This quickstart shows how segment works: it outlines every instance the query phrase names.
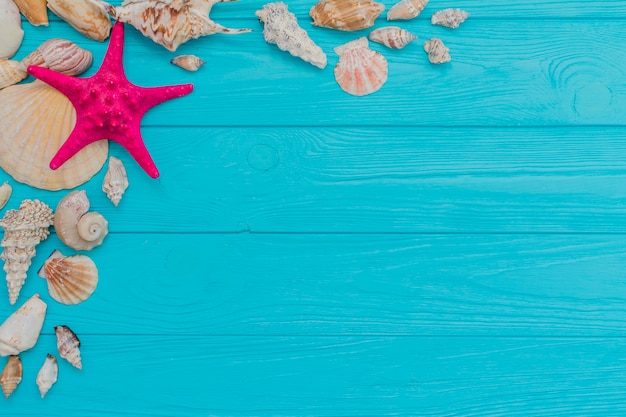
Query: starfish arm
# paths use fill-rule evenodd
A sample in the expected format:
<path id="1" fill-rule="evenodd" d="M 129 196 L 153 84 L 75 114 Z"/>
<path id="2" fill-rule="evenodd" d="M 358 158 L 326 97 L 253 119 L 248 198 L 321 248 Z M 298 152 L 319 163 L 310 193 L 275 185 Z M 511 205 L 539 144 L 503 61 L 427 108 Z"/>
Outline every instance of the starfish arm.
<path id="1" fill-rule="evenodd" d="M 124 76 L 123 61 L 124 37 L 124 23 L 119 21 L 114 24 L 111 32 L 109 44 L 104 59 L 98 72 L 112 73 Z"/>
<path id="2" fill-rule="evenodd" d="M 146 147 L 138 129 L 135 134 L 130 132 L 129 131 L 130 137 L 124 137 L 119 140 L 112 136 L 110 139 L 121 144 L 131 155 L 148 175 L 153 178 L 157 178 L 159 176 L 159 172 Z"/>
<path id="3" fill-rule="evenodd" d="M 144 110 L 145 111 L 159 104 L 172 99 L 182 97 L 192 92 L 193 90 L 193 84 L 184 84 L 180 85 L 146 88 L 148 87 L 142 87 L 143 98 L 140 103 Z"/>
<path id="4" fill-rule="evenodd" d="M 71 97 L 77 93 L 81 89 L 82 83 L 82 79 L 77 78 L 53 71 L 44 67 L 34 66 L 28 66 L 27 71 L 29 74 L 53 87 L 66 96 Z"/>
<path id="5" fill-rule="evenodd" d="M 53 170 L 57 169 L 86 146 L 95 141 L 90 136 L 85 134 L 84 130 L 77 124 L 66 140 L 56 153 L 48 166 Z"/>

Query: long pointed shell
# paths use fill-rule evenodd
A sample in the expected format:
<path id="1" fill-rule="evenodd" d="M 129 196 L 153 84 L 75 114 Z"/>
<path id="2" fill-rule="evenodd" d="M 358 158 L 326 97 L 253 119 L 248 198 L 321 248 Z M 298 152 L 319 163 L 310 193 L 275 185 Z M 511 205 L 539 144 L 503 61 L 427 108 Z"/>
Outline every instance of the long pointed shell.
<path id="1" fill-rule="evenodd" d="M 385 8 L 383 4 L 375 2 L 371 0 L 321 0 L 312 7 L 309 13 L 313 20 L 313 25 L 345 31 L 354 31 L 370 27 L 374 24 L 375 21 Z"/>
<path id="2" fill-rule="evenodd" d="M 28 74 L 21 66 L 20 61 L 8 60 L 0 60 L 0 89 L 4 88 L 17 83 L 26 78 L 27 78 Z"/>
<path id="3" fill-rule="evenodd" d="M 38 293 L 24 303 L 21 307 L 8 317 L 0 327 L 0 356 L 16 355 L 31 348 L 36 344 L 42 328 L 46 312 L 47 307 L 46 303 L 41 300 Z"/>
<path id="4" fill-rule="evenodd" d="M 69 24 L 80 33 L 89 38 L 98 41 L 102 41 L 109 37 L 112 26 L 109 16 L 105 8 L 105 3 L 98 0 L 47 0 L 48 7 L 51 11 Z"/>
<path id="5" fill-rule="evenodd" d="M 2 390 L 4 395 L 7 400 L 12 393 L 13 393 L 22 379 L 23 369 L 21 359 L 17 356 L 10 356 L 0 376 L 0 383 L 2 386 Z"/>
<path id="6" fill-rule="evenodd" d="M 96 265 L 90 258 L 85 255 L 64 256 L 60 251 L 55 250 L 45 262 L 39 272 L 39 276 L 47 280 L 49 293 L 53 299 L 63 304 L 70 305 L 77 304 L 86 300 L 95 291 L 98 281 L 98 271 Z"/>
<path id="7" fill-rule="evenodd" d="M 76 187 L 87 181 L 103 167 L 108 155 L 108 140 L 97 141 L 87 146 L 55 171 L 49 168 L 49 162 L 70 134 L 76 122 L 76 112 L 71 102 L 61 93 L 41 81 L 37 80 L 31 83 L 7 87 L 0 92 L 0 166 L 17 181 L 25 183 L 37 188 L 49 190 L 57 190 Z"/>
<path id="8" fill-rule="evenodd" d="M 449 48 L 447 48 L 439 38 L 433 38 L 424 43 L 424 50 L 427 52 L 429 61 L 433 64 L 440 64 L 450 62 L 451 58 L 449 54 Z"/>
<path id="9" fill-rule="evenodd" d="M 19 48 L 22 42 L 24 34 L 21 23 L 21 17 L 18 8 L 12 0 L 0 0 L 0 59 L 5 60 L 12 58 Z"/>
<path id="10" fill-rule="evenodd" d="M 399 49 L 403 48 L 411 42 L 417 39 L 417 36 L 408 31 L 396 26 L 389 26 L 374 30 L 369 34 L 368 38 L 373 41 L 384 45 L 393 49 Z"/>
<path id="11" fill-rule="evenodd" d="M 67 326 L 63 325 L 54 327 L 57 340 L 57 346 L 60 356 L 65 359 L 71 364 L 77 368 L 82 370 L 82 363 L 80 353 L 80 341 L 73 331 Z"/>
<path id="12" fill-rule="evenodd" d="M 57 205 L 54 221 L 55 230 L 60 240 L 68 246 L 77 250 L 89 250 L 101 244 L 108 232 L 108 222 L 99 213 L 93 212 L 88 213 L 90 205 L 89 201 L 84 190 L 78 190 L 70 193 L 63 198 Z"/>
<path id="13" fill-rule="evenodd" d="M 379 53 L 369 49 L 367 38 L 363 37 L 335 48 L 335 52 L 340 55 L 339 61 L 334 70 L 335 79 L 342 89 L 348 93 L 357 96 L 361 96 L 370 94 L 380 89 L 387 79 L 388 67 L 387 60 Z"/>
<path id="14" fill-rule="evenodd" d="M 289 52 L 292 55 L 300 58 L 322 69 L 327 65 L 327 57 L 321 48 L 314 43 L 305 30 L 300 27 L 296 17 L 293 13 L 289 12 L 286 4 L 282 2 L 275 2 L 264 5 L 262 9 L 257 11 L 256 15 L 264 25 L 263 35 L 265 40 L 271 44 L 276 44 L 281 50 Z"/>
<path id="15" fill-rule="evenodd" d="M 53 38 L 43 43 L 21 61 L 21 69 L 26 70 L 28 66 L 33 65 L 40 66 L 69 75 L 77 75 L 83 73 L 92 65 L 93 57 L 91 53 L 71 41 L 59 38 Z"/>
<path id="16" fill-rule="evenodd" d="M 460 9 L 454 9 L 451 8 L 447 9 L 441 10 L 433 14 L 431 18 L 431 23 L 434 25 L 440 25 L 451 28 L 455 29 L 459 27 L 461 23 L 465 21 L 469 16 L 470 14 Z"/>
<path id="17" fill-rule="evenodd" d="M 48 20 L 46 4 L 46 0 L 14 0 L 20 11 L 27 19 L 32 25 L 37 26 L 43 25 L 48 26 L 49 22 Z"/>
<path id="18" fill-rule="evenodd" d="M 205 61 L 196 56 L 191 54 L 181 55 L 174 57 L 170 62 L 175 65 L 186 70 L 194 72 L 207 63 Z"/>
<path id="19" fill-rule="evenodd" d="M 128 187 L 129 184 L 126 171 L 122 161 L 112 156 L 109 159 L 108 169 L 103 181 L 102 189 L 115 206 L 117 207 L 121 199 L 123 194 Z"/>
<path id="20" fill-rule="evenodd" d="M 12 194 L 12 188 L 8 181 L 5 181 L 0 187 L 0 209 L 4 208 L 10 198 Z"/>
<path id="21" fill-rule="evenodd" d="M 58 378 L 58 365 L 56 357 L 48 353 L 46 358 L 36 377 L 36 383 L 38 386 L 40 392 L 41 398 L 44 398 L 47 393 Z"/>
<path id="22" fill-rule="evenodd" d="M 418 16 L 423 10 L 427 4 L 429 0 L 401 0 L 391 7 L 387 14 L 387 20 L 405 20 L 412 19 Z"/>

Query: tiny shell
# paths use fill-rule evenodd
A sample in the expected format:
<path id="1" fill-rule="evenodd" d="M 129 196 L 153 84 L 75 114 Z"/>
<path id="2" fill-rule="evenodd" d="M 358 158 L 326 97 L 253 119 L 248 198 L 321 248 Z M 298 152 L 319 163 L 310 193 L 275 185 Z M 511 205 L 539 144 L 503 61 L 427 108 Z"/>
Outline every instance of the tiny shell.
<path id="1" fill-rule="evenodd" d="M 431 23 L 434 25 L 440 25 L 451 28 L 455 29 L 470 16 L 470 14 L 460 9 L 455 9 L 449 8 L 435 12 L 431 18 Z"/>
<path id="2" fill-rule="evenodd" d="M 8 317 L 0 326 L 0 356 L 16 355 L 31 348 L 36 344 L 42 328 L 47 308 L 47 304 L 41 300 L 37 293 L 28 300 L 17 310 Z"/>
<path id="3" fill-rule="evenodd" d="M 380 43 L 392 49 L 399 49 L 403 48 L 411 42 L 417 39 L 417 36 L 408 31 L 396 26 L 389 26 L 374 30 L 368 35 L 369 39 L 375 42 Z"/>
<path id="4" fill-rule="evenodd" d="M 189 54 L 185 55 L 180 55 L 172 59 L 170 62 L 175 65 L 186 70 L 194 72 L 198 70 L 202 66 L 207 63 L 205 61 L 194 55 Z"/>
<path id="5" fill-rule="evenodd" d="M 429 0 L 401 0 L 391 7 L 387 14 L 387 20 L 405 20 L 412 19 L 418 16 L 423 10 L 427 4 Z"/>
<path id="6" fill-rule="evenodd" d="M 27 19 L 32 25 L 37 26 L 43 25 L 47 27 L 49 23 L 48 20 L 46 4 L 46 0 L 13 0 L 18 7 L 20 11 Z"/>
<path id="7" fill-rule="evenodd" d="M 92 65 L 93 59 L 91 52 L 80 47 L 71 41 L 59 38 L 53 38 L 43 43 L 34 51 L 25 57 L 21 62 L 21 67 L 24 71 L 28 66 L 33 65 L 39 66 L 69 75 L 77 75 L 83 73 Z"/>
<path id="8" fill-rule="evenodd" d="M 340 55 L 339 61 L 335 67 L 334 72 L 335 78 L 337 82 L 344 91 L 355 96 L 363 96 L 378 91 L 387 80 L 388 68 L 387 60 L 379 53 L 369 49 L 367 37 L 363 37 L 335 48 L 335 52 Z"/>
<path id="9" fill-rule="evenodd" d="M 12 188 L 8 181 L 4 181 L 6 182 L 1 185 L 0 186 L 0 209 L 4 208 L 10 198 L 12 194 Z"/>
<path id="10" fill-rule="evenodd" d="M 40 392 L 41 398 L 44 398 L 47 393 L 58 378 L 58 366 L 57 359 L 52 355 L 48 353 L 46 358 L 36 377 L 36 382 L 38 386 Z"/>
<path id="11" fill-rule="evenodd" d="M 12 355 L 9 358 L 0 376 L 0 383 L 2 386 L 2 390 L 6 399 L 13 393 L 22 379 L 23 369 L 21 359 L 17 356 Z"/>
<path id="12" fill-rule="evenodd" d="M 89 201 L 84 190 L 76 190 L 65 196 L 57 205 L 54 220 L 54 224 L 55 230 L 59 239 L 68 246 L 77 250 L 89 250 L 101 244 L 108 233 L 108 223 L 104 217 L 96 212 L 88 212 L 90 205 Z"/>
<path id="13" fill-rule="evenodd" d="M 102 189 L 115 206 L 117 207 L 126 189 L 128 188 L 129 184 L 126 171 L 122 161 L 115 157 L 111 156 L 109 160 L 108 169 L 103 181 Z"/>
<path id="14" fill-rule="evenodd" d="M 75 367 L 82 370 L 82 363 L 79 349 L 81 344 L 80 341 L 74 332 L 67 326 L 62 325 L 54 327 L 57 340 L 57 346 L 60 356 L 66 360 Z"/>
<path id="15" fill-rule="evenodd" d="M 439 38 L 433 38 L 424 43 L 424 50 L 427 52 L 429 61 L 433 64 L 440 64 L 450 62 L 451 58 L 449 54 L 449 50 L 443 43 Z"/>
<path id="16" fill-rule="evenodd" d="M 313 25 L 345 31 L 355 31 L 373 26 L 374 22 L 386 7 L 382 4 L 369 0 L 321 0 L 311 8 L 309 14 L 313 19 Z"/>
<path id="17" fill-rule="evenodd" d="M 45 262 L 41 269 L 38 271 L 39 276 L 47 280 L 49 293 L 53 299 L 63 304 L 72 305 L 85 301 L 95 290 L 98 283 L 98 271 L 96 265 L 90 258 L 85 255 L 64 256 L 59 250 L 55 250 Z"/>
<path id="18" fill-rule="evenodd" d="M 24 32 L 22 28 L 20 12 L 18 8 L 12 0 L 0 0 L 0 38 L 3 42 L 0 42 L 0 59 L 5 60 L 9 59 L 15 55 L 21 44 L 24 36 Z"/>
<path id="19" fill-rule="evenodd" d="M 105 3 L 98 0 L 47 0 L 48 8 L 55 14 L 68 23 L 80 33 L 89 38 L 98 41 L 103 41 L 109 36 L 112 26 L 112 24 L 105 8 Z"/>

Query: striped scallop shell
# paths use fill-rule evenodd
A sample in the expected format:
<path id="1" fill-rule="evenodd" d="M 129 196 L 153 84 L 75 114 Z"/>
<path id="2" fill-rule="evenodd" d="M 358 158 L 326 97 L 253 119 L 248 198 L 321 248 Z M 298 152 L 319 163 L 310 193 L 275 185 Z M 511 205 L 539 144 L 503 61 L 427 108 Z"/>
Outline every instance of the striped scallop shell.
<path id="1" fill-rule="evenodd" d="M 369 0 L 321 0 L 312 7 L 309 13 L 313 20 L 313 25 L 345 31 L 355 31 L 373 26 L 374 22 L 386 7 L 382 4 Z"/>
<path id="2" fill-rule="evenodd" d="M 412 19 L 418 16 L 423 10 L 427 4 L 429 0 L 401 0 L 397 3 L 391 7 L 387 14 L 387 20 L 405 20 Z"/>
<path id="3" fill-rule="evenodd" d="M 0 60 L 0 89 L 4 88 L 17 83 L 28 77 L 28 73 L 21 67 L 20 61 L 10 60 Z"/>
<path id="4" fill-rule="evenodd" d="M 344 91 L 352 95 L 359 96 L 370 94 L 380 89 L 387 79 L 388 71 L 388 66 L 387 61 L 382 55 L 368 48 L 368 41 L 366 37 L 363 37 L 335 48 L 335 52 L 340 56 L 339 61 L 335 67 L 334 72 L 335 78 L 337 82 Z"/>
<path id="5" fill-rule="evenodd" d="M 399 49 L 403 48 L 411 42 L 417 39 L 417 36 L 408 31 L 396 26 L 389 26 L 374 30 L 368 35 L 369 39 L 393 49 Z"/>
<path id="6" fill-rule="evenodd" d="M 455 9 L 450 8 L 438 11 L 431 16 L 431 23 L 434 25 L 440 25 L 451 28 L 455 29 L 468 18 L 470 14 L 460 9 Z"/>
<path id="7" fill-rule="evenodd" d="M 41 269 L 38 271 L 39 276 L 47 280 L 49 293 L 53 299 L 63 304 L 70 305 L 77 304 L 86 300 L 95 291 L 98 281 L 98 271 L 94 262 L 88 257 L 84 255 L 64 256 L 59 250 L 55 250 L 45 262 Z"/>

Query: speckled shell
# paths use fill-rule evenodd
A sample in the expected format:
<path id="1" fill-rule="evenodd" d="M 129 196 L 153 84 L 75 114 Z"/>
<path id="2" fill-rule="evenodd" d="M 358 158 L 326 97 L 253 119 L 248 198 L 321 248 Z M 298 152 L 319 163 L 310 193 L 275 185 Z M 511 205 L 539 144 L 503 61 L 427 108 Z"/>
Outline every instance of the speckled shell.
<path id="1" fill-rule="evenodd" d="M 95 290 L 98 283 L 98 271 L 95 264 L 90 258 L 85 255 L 64 256 L 60 251 L 55 250 L 45 262 L 42 267 L 38 272 L 39 276 L 47 280 L 49 293 L 53 299 L 63 304 L 72 305 L 80 303 L 86 300 Z"/>
<path id="2" fill-rule="evenodd" d="M 0 89 L 10 86 L 17 83 L 26 78 L 27 78 L 28 74 L 21 66 L 20 61 L 8 60 L 0 60 Z"/>
<path id="3" fill-rule="evenodd" d="M 400 0 L 399 2 L 392 6 L 389 10 L 387 14 L 387 20 L 405 20 L 412 19 L 418 16 L 423 10 L 427 4 L 429 0 Z"/>
<path id="4" fill-rule="evenodd" d="M 68 23 L 80 33 L 89 38 L 98 41 L 102 41 L 109 37 L 112 26 L 109 16 L 105 8 L 105 3 L 98 0 L 47 0 L 47 6 L 52 12 Z"/>
<path id="5" fill-rule="evenodd" d="M 46 4 L 46 0 L 13 0 L 18 7 L 20 11 L 27 19 L 32 25 L 37 26 L 43 25 L 48 26 L 49 22 L 48 20 Z"/>
<path id="6" fill-rule="evenodd" d="M 47 393 L 58 378 L 58 366 L 57 359 L 52 355 L 48 353 L 46 358 L 36 377 L 36 383 L 38 386 L 40 392 L 41 398 L 44 398 Z"/>
<path id="7" fill-rule="evenodd" d="M 73 331 L 68 326 L 63 325 L 54 327 L 57 341 L 57 346 L 60 356 L 65 359 L 76 368 L 82 369 L 82 364 L 80 352 L 80 341 Z"/>
<path id="8" fill-rule="evenodd" d="M 386 81 L 388 73 L 388 67 L 387 60 L 379 53 L 369 49 L 367 38 L 363 37 L 335 48 L 335 52 L 340 56 L 339 61 L 334 70 L 335 79 L 342 89 L 348 93 L 357 96 L 367 95 L 379 90 Z"/>
<path id="9" fill-rule="evenodd" d="M 68 40 L 57 38 L 53 38 L 43 43 L 34 51 L 25 57 L 21 62 L 21 69 L 26 70 L 28 66 L 33 65 L 41 66 L 59 72 L 69 75 L 77 75 L 83 73 L 92 65 L 93 57 L 91 53 Z"/>
<path id="10" fill-rule="evenodd" d="M 41 300 L 37 293 L 28 300 L 17 310 L 6 319 L 0 327 L 0 356 L 16 355 L 31 348 L 36 344 L 42 328 L 47 308 L 46 303 Z"/>
<path id="11" fill-rule="evenodd" d="M 265 40 L 271 44 L 276 44 L 281 50 L 289 52 L 292 55 L 300 58 L 322 69 L 326 67 L 327 63 L 327 57 L 321 48 L 314 43 L 305 30 L 300 27 L 296 17 L 293 13 L 289 12 L 286 4 L 282 2 L 275 2 L 264 5 L 262 9 L 257 11 L 256 15 L 264 25 L 263 35 Z"/>
<path id="12" fill-rule="evenodd" d="M 170 61 L 172 64 L 184 69 L 188 71 L 194 72 L 207 63 L 198 57 L 194 55 L 190 54 L 182 55 L 177 56 Z"/>
<path id="13" fill-rule="evenodd" d="M 53 222 L 53 212 L 46 204 L 37 200 L 23 200 L 18 210 L 8 210 L 0 221 L 0 225 L 4 230 L 4 236 L 0 244 L 4 249 L 0 257 L 4 262 L 10 303 L 15 304 L 27 275 L 27 271 L 36 252 L 35 248 L 39 243 L 47 238 L 50 233 L 49 227 Z"/>
<path id="14" fill-rule="evenodd" d="M 434 25 L 440 25 L 454 29 L 460 27 L 458 26 L 468 18 L 470 14 L 460 9 L 454 9 L 450 8 L 435 12 L 431 18 L 431 23 Z"/>
<path id="15" fill-rule="evenodd" d="M 131 24 L 145 36 L 169 50 L 174 51 L 182 44 L 192 39 L 217 33 L 236 34 L 250 32 L 250 29 L 233 29 L 227 28 L 212 21 L 208 16 L 213 4 L 220 2 L 235 1 L 233 0 L 172 0 L 168 1 L 150 0 L 127 0 L 121 6 L 115 7 L 109 5 L 105 6 L 108 13 L 114 18 L 122 22 Z"/>
<path id="16" fill-rule="evenodd" d="M 22 28 L 20 12 L 18 8 L 12 0 L 0 0 L 0 39 L 2 40 L 0 43 L 0 60 L 6 60 L 12 58 L 20 47 L 24 36 L 24 32 Z"/>
<path id="17" fill-rule="evenodd" d="M 109 159 L 108 169 L 103 181 L 102 189 L 113 204 L 117 207 L 126 189 L 128 188 L 129 184 L 126 171 L 122 161 L 112 156 Z"/>
<path id="18" fill-rule="evenodd" d="M 4 395 L 7 400 L 12 393 L 13 393 L 21 381 L 23 373 L 23 368 L 21 360 L 18 356 L 10 356 L 0 376 L 0 383 L 2 386 L 2 390 Z"/>
<path id="19" fill-rule="evenodd" d="M 450 62 L 451 58 L 449 54 L 449 50 L 443 43 L 439 38 L 433 38 L 424 43 L 424 49 L 428 55 L 429 61 L 433 64 L 440 64 Z"/>
<path id="20" fill-rule="evenodd" d="M 5 181 L 1 186 L 0 184 L 0 209 L 4 208 L 10 198 L 12 194 L 12 186 L 7 182 L 9 181 Z"/>
<path id="21" fill-rule="evenodd" d="M 408 31 L 396 26 L 389 26 L 374 30 L 368 36 L 370 40 L 384 45 L 393 49 L 399 49 L 403 48 L 411 42 L 417 39 L 417 36 Z"/>
<path id="22" fill-rule="evenodd" d="M 375 21 L 385 8 L 383 4 L 375 2 L 371 0 L 321 0 L 312 7 L 309 13 L 313 20 L 313 25 L 345 31 L 354 31 L 370 27 L 374 24 Z"/>
<path id="23" fill-rule="evenodd" d="M 108 233 L 108 223 L 104 217 L 96 212 L 88 212 L 90 205 L 89 201 L 84 190 L 77 190 L 70 193 L 60 200 L 56 208 L 56 212 L 54 218 L 54 225 L 57 236 L 63 243 L 72 248 L 78 250 L 89 250 L 101 244 Z"/>

